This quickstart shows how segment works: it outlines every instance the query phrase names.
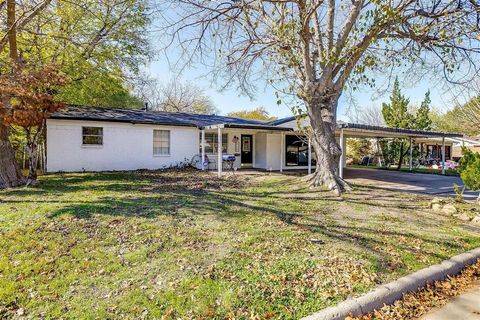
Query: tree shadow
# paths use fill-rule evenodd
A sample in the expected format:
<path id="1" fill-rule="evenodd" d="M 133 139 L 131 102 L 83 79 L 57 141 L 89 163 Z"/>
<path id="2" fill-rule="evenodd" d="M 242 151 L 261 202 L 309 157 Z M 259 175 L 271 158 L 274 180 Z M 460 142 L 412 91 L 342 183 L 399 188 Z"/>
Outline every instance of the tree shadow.
<path id="1" fill-rule="evenodd" d="M 432 213 L 425 212 L 418 216 L 414 216 L 426 208 L 418 201 L 412 201 L 412 196 L 390 192 L 372 187 L 357 186 L 354 192 L 338 197 L 323 190 L 311 190 L 306 187 L 293 175 L 289 180 L 282 179 L 258 186 L 246 183 L 242 178 L 229 178 L 218 179 L 198 173 L 182 173 L 142 172 L 138 173 L 113 173 L 61 175 L 48 177 L 40 187 L 24 190 L 14 190 L 0 193 L 0 203 L 42 203 L 53 204 L 48 217 L 54 219 L 64 215 L 70 215 L 80 219 L 91 219 L 99 214 L 115 217 L 135 217 L 147 219 L 153 219 L 160 216 L 168 216 L 180 219 L 205 216 L 223 219 L 235 219 L 250 215 L 264 215 L 274 217 L 292 228 L 304 231 L 311 237 L 324 239 L 327 244 L 336 243 L 339 248 L 354 247 L 368 254 L 373 255 L 386 266 L 392 259 L 391 249 L 414 256 L 420 255 L 437 260 L 446 258 L 446 253 L 430 249 L 437 244 L 441 247 L 462 250 L 461 244 L 452 239 L 443 239 L 441 233 L 433 233 L 432 221 L 436 218 Z M 396 225 L 373 214 L 371 208 L 376 208 L 386 215 L 397 218 L 407 214 L 413 217 L 405 222 L 405 227 Z M 91 199 L 72 199 L 71 195 L 92 190 L 100 194 Z M 359 213 L 352 209 L 351 205 L 365 205 Z M 414 241 L 420 241 L 424 245 L 419 248 L 408 245 Z M 339 203 L 347 204 L 347 209 L 337 207 Z M 416 233 L 408 229 L 409 225 L 414 226 Z M 339 215 L 338 210 L 344 210 L 343 215 Z M 360 214 L 365 219 L 357 219 Z M 422 229 L 426 232 L 417 232 Z"/>

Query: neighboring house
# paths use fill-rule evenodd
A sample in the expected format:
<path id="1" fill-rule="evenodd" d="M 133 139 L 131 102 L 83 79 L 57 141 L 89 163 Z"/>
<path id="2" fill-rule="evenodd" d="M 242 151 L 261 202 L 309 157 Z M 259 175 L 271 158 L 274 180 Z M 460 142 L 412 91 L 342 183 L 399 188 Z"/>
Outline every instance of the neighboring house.
<path id="1" fill-rule="evenodd" d="M 480 152 L 480 137 L 471 138 L 455 137 L 445 137 L 446 143 L 446 159 L 458 161 L 462 156 L 462 146 L 466 147 L 471 150 L 475 152 Z M 422 148 L 422 154 L 428 159 L 437 159 L 441 158 L 442 139 L 438 138 L 423 138 L 421 139 L 416 139 L 415 142 L 420 144 Z"/>
<path id="2" fill-rule="evenodd" d="M 457 160 L 461 158 L 462 156 L 462 147 L 466 147 L 474 152 L 480 152 L 480 136 L 469 138 L 464 138 L 454 139 L 454 144 L 452 148 L 452 157 Z"/>
<path id="3" fill-rule="evenodd" d="M 181 165 L 202 158 L 202 140 L 204 144 L 204 156 L 211 161 L 207 169 L 217 169 L 221 175 L 222 166 L 216 165 L 223 155 L 229 154 L 237 156 L 233 166 L 237 168 L 255 168 L 267 170 L 309 169 L 315 165 L 315 159 L 308 139 L 303 134 L 295 117 L 291 117 L 270 121 L 252 120 L 221 116 L 136 110 L 76 107 L 71 106 L 66 109 L 56 112 L 47 121 L 47 172 L 99 171 L 149 169 L 158 169 Z M 402 138 L 436 137 L 459 137 L 455 134 L 391 128 L 347 123 L 339 123 L 336 132 L 337 140 L 345 151 L 346 137 L 379 137 Z M 343 153 L 341 160 L 340 175 L 342 175 L 346 157 Z M 197 161 L 197 166 L 202 168 L 202 161 Z"/>
<path id="4" fill-rule="evenodd" d="M 419 139 L 415 139 L 415 144 L 418 144 L 420 153 L 421 153 L 420 157 L 424 160 L 437 160 L 441 159 L 442 155 L 442 138 L 421 138 Z M 445 160 L 453 160 L 453 155 L 452 151 L 455 143 L 452 138 L 445 138 Z"/>

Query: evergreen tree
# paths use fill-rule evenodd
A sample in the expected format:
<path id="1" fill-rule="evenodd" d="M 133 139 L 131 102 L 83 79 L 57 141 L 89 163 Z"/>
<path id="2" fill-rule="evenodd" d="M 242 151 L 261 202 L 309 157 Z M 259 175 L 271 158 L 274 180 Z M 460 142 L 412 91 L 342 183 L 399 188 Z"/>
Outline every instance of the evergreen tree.
<path id="1" fill-rule="evenodd" d="M 407 129 L 405 128 L 412 128 L 415 121 L 414 117 L 408 111 L 409 99 L 402 94 L 399 86 L 399 82 L 397 77 L 394 82 L 394 85 L 391 97 L 390 98 L 390 104 L 384 103 L 382 105 L 382 114 L 384 118 L 386 125 L 390 127 Z"/>
<path id="2" fill-rule="evenodd" d="M 398 78 L 395 78 L 393 90 L 390 99 L 390 103 L 382 103 L 382 114 L 387 126 L 396 128 L 409 129 L 415 126 L 415 117 L 408 111 L 409 99 L 402 94 L 400 88 Z M 384 153 L 393 153 L 388 156 L 391 158 L 399 158 L 397 169 L 400 170 L 403 163 L 403 160 L 408 150 L 403 139 L 395 139 L 391 145 L 386 148 Z"/>
<path id="3" fill-rule="evenodd" d="M 420 108 L 417 110 L 415 122 L 415 128 L 421 130 L 431 130 L 432 124 L 432 122 L 429 116 L 430 112 L 430 105 L 431 101 L 430 96 L 430 91 L 428 90 L 425 95 L 425 97 L 421 104 Z"/>

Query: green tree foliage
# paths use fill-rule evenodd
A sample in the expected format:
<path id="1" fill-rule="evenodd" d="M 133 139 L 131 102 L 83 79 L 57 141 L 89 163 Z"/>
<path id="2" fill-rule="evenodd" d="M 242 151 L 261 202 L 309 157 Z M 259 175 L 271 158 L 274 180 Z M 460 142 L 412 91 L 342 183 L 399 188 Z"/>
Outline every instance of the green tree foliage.
<path id="1" fill-rule="evenodd" d="M 60 90 L 57 96 L 58 99 L 68 104 L 117 108 L 140 109 L 143 105 L 143 101 L 131 94 L 129 89 L 126 87 L 121 78 L 118 78 L 104 72 L 97 72 L 97 76 L 75 81 Z"/>
<path id="2" fill-rule="evenodd" d="M 275 117 L 270 116 L 269 112 L 265 109 L 266 108 L 261 106 L 254 109 L 248 110 L 243 110 L 231 112 L 227 114 L 227 115 L 231 117 L 235 117 L 247 119 L 262 120 L 274 120 L 277 118 Z"/>
<path id="3" fill-rule="evenodd" d="M 65 1 L 45 0 L 40 2 L 7 0 L 0 2 L 0 11 L 8 13 L 0 15 L 0 25 L 5 26 L 0 32 L 0 74 L 5 79 L 23 75 L 27 69 L 32 71 L 31 78 L 42 70 L 54 69 L 66 79 L 66 86 L 44 88 L 49 98 L 55 96 L 56 103 L 62 98 L 69 103 L 97 104 L 99 100 L 106 105 L 110 102 L 126 107 L 132 105 L 132 98 L 123 83 L 127 75 L 134 75 L 150 54 L 146 27 L 149 23 L 149 0 L 92 0 L 84 1 L 77 0 Z M 10 122 L 4 117 L 0 124 L 0 186 L 16 186 L 24 183 L 15 160 L 14 151 L 10 142 Z M 0 95 L 0 114 L 16 114 L 16 102 L 22 96 L 38 96 L 34 88 L 43 86 L 39 83 L 38 86 L 25 86 L 23 92 L 18 91 L 14 94 L 4 93 Z M 35 133 L 35 139 L 30 142 L 29 150 L 35 150 L 45 127 L 45 120 L 54 109 L 47 108 L 42 115 L 42 121 L 29 124 L 24 130 Z M 93 92 L 99 92 L 105 88 L 102 97 L 93 99 Z"/>
<path id="4" fill-rule="evenodd" d="M 470 136 L 475 136 L 480 134 L 480 96 L 471 98 L 466 104 L 457 105 L 452 109 L 445 113 L 443 113 L 437 110 L 432 111 L 430 115 L 432 119 L 433 126 L 435 130 L 447 132 L 458 132 L 466 134 Z"/>
<path id="5" fill-rule="evenodd" d="M 392 94 L 390 98 L 390 103 L 382 103 L 382 112 L 385 122 L 388 126 L 396 128 L 408 129 L 431 130 L 431 121 L 429 117 L 430 101 L 431 103 L 429 90 L 425 95 L 425 97 L 415 115 L 412 114 L 409 110 L 409 99 L 403 95 L 400 89 L 398 78 L 396 78 L 394 84 Z M 395 139 L 392 141 L 383 141 L 381 144 L 384 156 L 387 163 L 393 163 L 394 159 L 398 159 L 398 169 L 400 169 L 403 163 L 404 158 L 408 152 L 409 147 L 403 139 Z"/>
<path id="6" fill-rule="evenodd" d="M 136 0 L 114 1 L 92 0 L 84 1 L 74 0 L 72 1 L 45 1 L 38 14 L 17 30 L 18 50 L 24 60 L 31 65 L 55 65 L 72 81 L 59 91 L 56 98 L 67 103 L 121 107 L 131 107 L 135 100 L 125 84 L 126 75 L 135 75 L 141 66 L 151 54 L 149 42 L 145 32 L 146 28 L 150 22 L 149 0 Z M 9 47 L 0 44 L 0 62 L 0 73 L 9 69 Z M 38 8 L 28 2 L 23 2 L 17 6 L 17 17 L 23 17 Z M 4 35 L 0 31 L 0 38 Z"/>
<path id="7" fill-rule="evenodd" d="M 459 163 L 459 170 L 460 176 L 465 184 L 466 187 L 472 190 L 476 191 L 480 191 L 480 153 L 472 151 L 465 147 L 463 147 L 462 150 L 463 156 Z M 478 199 L 480 201 L 480 194 Z"/>
<path id="8" fill-rule="evenodd" d="M 352 162 L 355 164 L 359 164 L 364 156 L 372 153 L 372 147 L 369 139 L 364 139 L 350 138 L 352 139 L 347 139 L 347 147 L 346 152 L 347 160 Z"/>
<path id="9" fill-rule="evenodd" d="M 431 130 L 432 126 L 432 121 L 429 116 L 430 112 L 430 106 L 431 102 L 430 95 L 430 91 L 426 91 L 425 97 L 416 113 L 415 124 L 415 129 L 424 130 Z"/>
<path id="10" fill-rule="evenodd" d="M 400 90 L 398 78 L 396 78 L 394 82 L 393 90 L 390 99 L 390 103 L 382 103 L 382 112 L 384 119 L 387 126 L 397 128 L 411 128 L 414 126 L 415 120 L 414 116 L 409 113 L 408 107 L 410 102 L 408 98 L 403 95 Z"/>

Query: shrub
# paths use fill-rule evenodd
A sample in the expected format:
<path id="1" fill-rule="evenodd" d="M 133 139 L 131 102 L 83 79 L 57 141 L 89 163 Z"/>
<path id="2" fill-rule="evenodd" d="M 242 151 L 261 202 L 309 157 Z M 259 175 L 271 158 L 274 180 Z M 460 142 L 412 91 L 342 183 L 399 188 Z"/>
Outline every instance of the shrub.
<path id="1" fill-rule="evenodd" d="M 463 147 L 462 150 L 463 156 L 459 163 L 459 172 L 461 178 L 465 184 L 465 186 L 474 191 L 480 191 L 480 153 L 476 152 L 473 152 L 467 148 Z M 480 194 L 478 199 L 480 202 Z"/>

